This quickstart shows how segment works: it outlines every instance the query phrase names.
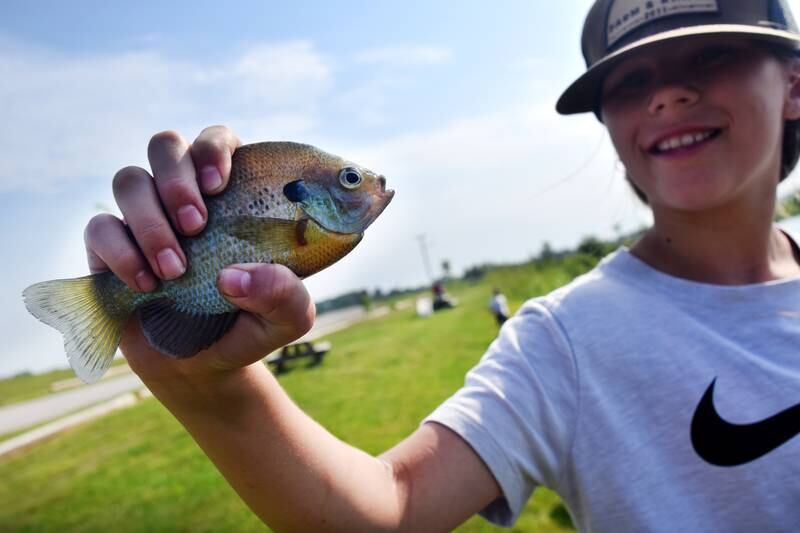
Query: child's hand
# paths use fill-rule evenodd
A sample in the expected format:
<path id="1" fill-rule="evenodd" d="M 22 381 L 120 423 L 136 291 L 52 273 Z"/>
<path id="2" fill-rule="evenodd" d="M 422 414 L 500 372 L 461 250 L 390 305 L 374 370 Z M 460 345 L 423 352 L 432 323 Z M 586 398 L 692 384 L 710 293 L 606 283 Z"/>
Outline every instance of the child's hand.
<path id="1" fill-rule="evenodd" d="M 114 176 L 113 187 L 116 201 L 124 217 L 124 222 L 111 215 L 98 215 L 88 223 L 85 233 L 88 261 L 92 272 L 111 270 L 134 290 L 149 291 L 156 287 L 158 278 L 166 280 L 180 277 L 186 269 L 186 257 L 177 240 L 175 231 L 188 236 L 195 235 L 205 227 L 208 214 L 200 192 L 214 194 L 221 192 L 227 184 L 231 166 L 231 156 L 241 142 L 227 127 L 215 126 L 204 130 L 191 146 L 176 132 L 160 132 L 150 140 L 148 155 L 152 173 L 138 167 L 125 167 Z M 304 286 L 291 271 L 279 265 L 236 265 L 223 271 L 218 280 L 219 289 L 235 305 L 249 313 L 242 313 L 230 331 L 214 345 L 191 358 L 176 360 L 153 350 L 144 338 L 136 321 L 131 321 L 123 333 L 120 346 L 132 368 L 146 380 L 168 380 L 179 376 L 212 377 L 221 371 L 232 370 L 258 361 L 270 352 L 294 340 L 310 329 L 315 317 L 314 305 Z"/>

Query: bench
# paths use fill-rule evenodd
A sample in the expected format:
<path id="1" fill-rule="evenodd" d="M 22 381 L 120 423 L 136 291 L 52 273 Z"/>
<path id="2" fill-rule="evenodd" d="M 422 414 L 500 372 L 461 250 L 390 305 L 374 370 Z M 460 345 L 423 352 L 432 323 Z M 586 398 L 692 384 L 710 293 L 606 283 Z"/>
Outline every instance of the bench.
<path id="1" fill-rule="evenodd" d="M 331 343 L 326 341 L 316 343 L 308 342 L 301 342 L 288 345 L 266 357 L 265 362 L 273 368 L 276 374 L 282 373 L 285 369 L 285 365 L 289 361 L 308 357 L 312 360 L 309 366 L 313 366 L 322 362 L 324 355 L 331 349 Z"/>

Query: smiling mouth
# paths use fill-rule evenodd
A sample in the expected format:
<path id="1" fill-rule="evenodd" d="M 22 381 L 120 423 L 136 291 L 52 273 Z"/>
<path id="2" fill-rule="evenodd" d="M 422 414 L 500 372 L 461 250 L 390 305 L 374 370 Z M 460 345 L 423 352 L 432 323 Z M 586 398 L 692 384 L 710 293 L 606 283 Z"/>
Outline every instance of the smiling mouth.
<path id="1" fill-rule="evenodd" d="M 657 155 L 667 154 L 699 145 L 704 144 L 719 136 L 722 130 L 717 128 L 697 132 L 680 134 L 668 137 L 658 141 L 651 146 L 648 151 L 650 154 Z"/>

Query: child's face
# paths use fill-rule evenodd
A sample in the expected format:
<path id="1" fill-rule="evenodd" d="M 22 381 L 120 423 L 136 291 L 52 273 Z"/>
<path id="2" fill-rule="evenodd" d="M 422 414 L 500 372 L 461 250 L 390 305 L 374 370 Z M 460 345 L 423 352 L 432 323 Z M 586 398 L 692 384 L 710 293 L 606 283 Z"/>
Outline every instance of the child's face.
<path id="1" fill-rule="evenodd" d="M 634 183 L 645 192 L 652 208 L 696 211 L 717 207 L 740 198 L 769 200 L 774 194 L 779 174 L 783 124 L 786 119 L 800 118 L 800 85 L 792 67 L 769 52 L 766 48 L 741 39 L 705 37 L 664 44 L 626 60 L 610 72 L 603 85 L 602 116 L 620 158 Z"/>

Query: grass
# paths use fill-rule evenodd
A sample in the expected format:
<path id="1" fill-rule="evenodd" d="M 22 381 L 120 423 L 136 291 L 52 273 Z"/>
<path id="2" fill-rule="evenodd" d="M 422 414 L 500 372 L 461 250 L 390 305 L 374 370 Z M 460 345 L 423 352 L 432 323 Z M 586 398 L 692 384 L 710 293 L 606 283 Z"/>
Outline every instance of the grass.
<path id="1" fill-rule="evenodd" d="M 0 459 L 0 531 L 237 531 L 264 531 L 264 527 L 243 504 L 177 422 L 152 398 L 138 405 L 87 424 L 40 445 Z M 280 376 L 281 383 L 298 404 L 337 436 L 371 453 L 381 453 L 414 430 L 425 416 L 459 387 L 467 370 L 476 363 L 496 333 L 495 321 L 486 308 L 492 286 L 500 286 L 508 296 L 513 310 L 525 299 L 567 282 L 574 273 L 554 266 L 529 266 L 494 269 L 478 284 L 455 282 L 448 287 L 461 304 L 426 319 L 415 317 L 412 310 L 398 311 L 329 336 L 333 348 L 322 364 L 309 369 L 301 362 Z M 513 531 L 573 532 L 566 511 L 555 493 L 538 489 Z M 500 530 L 475 516 L 459 528 L 459 532 L 483 532 Z M 574 266 L 580 272 L 592 262 L 587 260 Z"/>
<path id="2" fill-rule="evenodd" d="M 70 369 L 61 369 L 39 374 L 22 374 L 0 381 L 0 406 L 7 405 L 31 399 L 49 394 L 51 384 L 56 381 L 74 377 L 74 372 Z"/>
<path id="3" fill-rule="evenodd" d="M 51 392 L 50 386 L 54 383 L 61 380 L 76 378 L 73 370 L 66 368 L 51 371 L 39 374 L 31 374 L 27 373 L 18 375 L 7 379 L 0 380 L 0 407 L 47 395 Z M 113 361 L 112 366 L 126 364 L 125 360 L 120 357 Z"/>

